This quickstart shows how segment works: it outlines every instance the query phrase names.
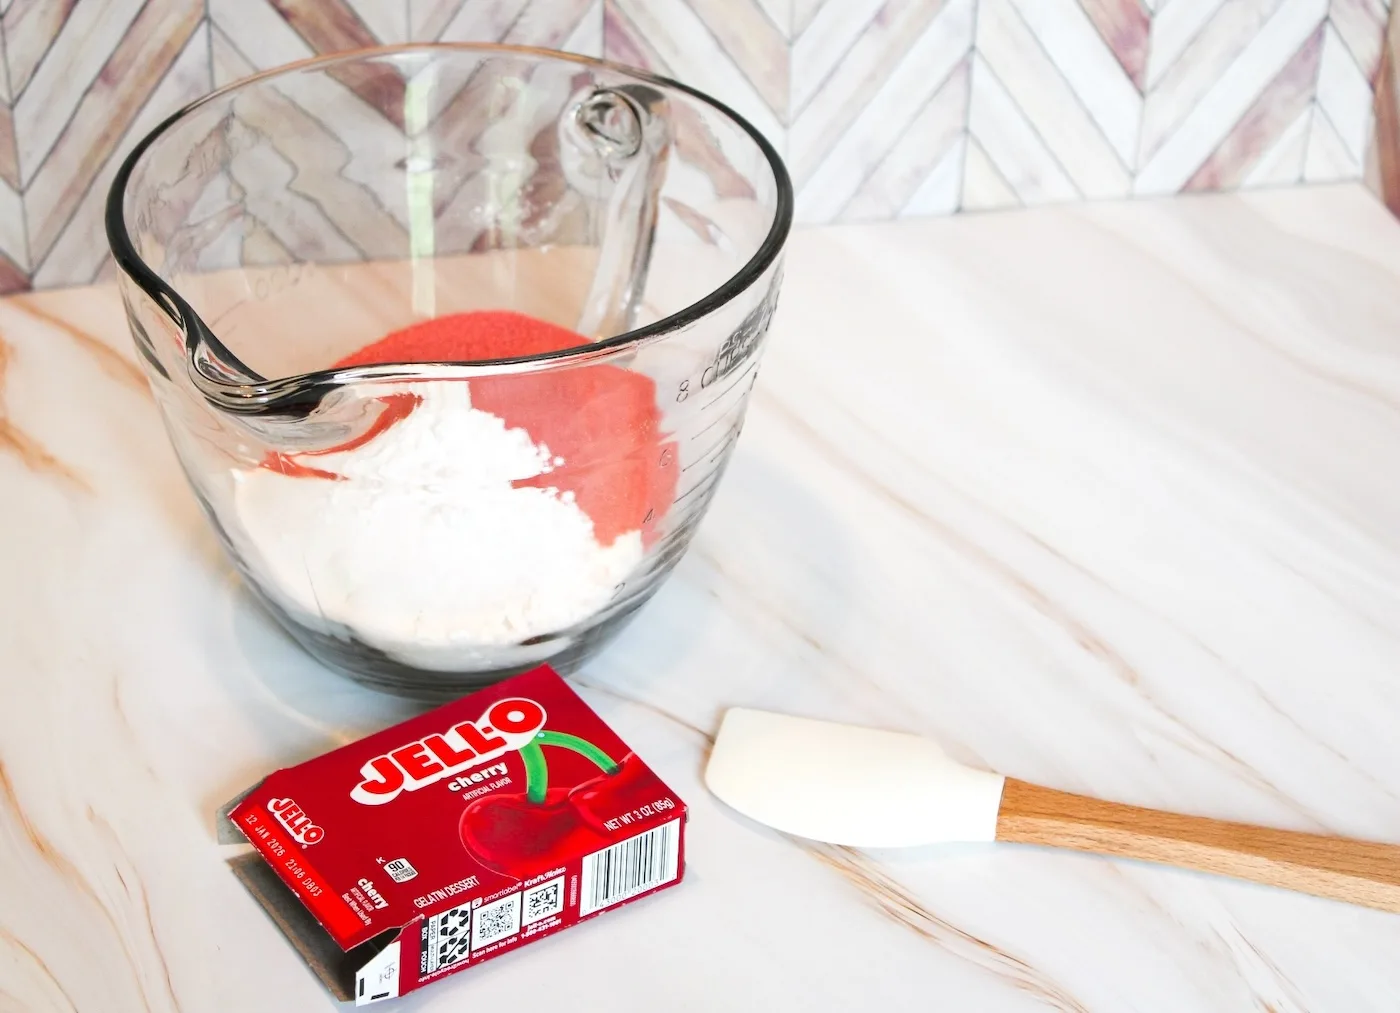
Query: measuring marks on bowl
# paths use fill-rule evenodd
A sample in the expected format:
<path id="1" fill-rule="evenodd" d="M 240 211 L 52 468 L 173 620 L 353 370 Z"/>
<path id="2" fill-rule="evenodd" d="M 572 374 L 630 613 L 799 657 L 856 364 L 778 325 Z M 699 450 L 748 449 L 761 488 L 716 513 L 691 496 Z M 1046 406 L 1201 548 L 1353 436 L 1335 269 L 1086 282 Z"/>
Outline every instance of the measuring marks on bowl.
<path id="1" fill-rule="evenodd" d="M 758 375 L 758 361 L 754 360 L 702 404 L 696 421 L 701 427 L 686 436 L 683 446 L 683 462 L 673 505 L 682 504 L 713 486 L 722 470 L 721 466 L 728 452 L 737 440 L 743 425 L 745 403 Z"/>
<path id="2" fill-rule="evenodd" d="M 778 279 L 776 275 L 766 296 L 715 349 L 703 369 L 680 380 L 675 389 L 674 400 L 685 419 L 676 431 L 685 432 L 694 427 L 681 442 L 683 462 L 673 505 L 685 504 L 687 510 L 701 510 L 706 500 L 705 492 L 713 487 L 723 469 L 723 465 L 742 428 L 745 404 L 757 378 L 760 359 L 758 353 L 774 312 Z"/>

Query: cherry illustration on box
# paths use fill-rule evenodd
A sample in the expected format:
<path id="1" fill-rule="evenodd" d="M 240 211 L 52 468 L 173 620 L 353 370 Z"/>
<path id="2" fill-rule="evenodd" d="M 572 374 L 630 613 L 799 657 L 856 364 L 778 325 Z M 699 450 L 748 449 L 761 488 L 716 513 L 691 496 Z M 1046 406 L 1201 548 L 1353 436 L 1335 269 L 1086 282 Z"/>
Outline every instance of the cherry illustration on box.
<path id="1" fill-rule="evenodd" d="M 233 864 L 237 873 L 335 995 L 362 1004 L 389 999 L 680 881 L 683 873 L 685 805 L 551 669 L 543 666 L 300 765 L 272 773 L 233 808 L 229 817 L 257 852 Z"/>

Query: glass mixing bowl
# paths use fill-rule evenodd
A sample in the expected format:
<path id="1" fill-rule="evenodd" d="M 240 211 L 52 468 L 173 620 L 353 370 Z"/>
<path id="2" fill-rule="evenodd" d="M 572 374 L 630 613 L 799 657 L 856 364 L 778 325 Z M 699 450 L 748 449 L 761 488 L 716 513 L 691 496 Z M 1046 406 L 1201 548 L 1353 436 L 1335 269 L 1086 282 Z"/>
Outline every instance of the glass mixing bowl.
<path id="1" fill-rule="evenodd" d="M 680 558 L 710 502 L 738 438 L 778 291 L 793 202 L 790 181 L 774 148 L 731 109 L 677 82 L 575 55 L 502 46 L 410 45 L 335 55 L 280 68 L 227 86 L 174 114 L 141 141 L 119 170 L 109 196 L 106 220 L 132 333 L 179 459 L 211 523 L 254 594 L 307 650 L 361 682 L 424 698 L 447 697 L 547 661 L 566 673 L 580 665 L 647 601 Z M 409 357 L 387 334 L 435 320 L 453 334 L 470 322 L 475 337 Z M 511 344 L 520 317 L 555 325 L 547 346 Z"/>

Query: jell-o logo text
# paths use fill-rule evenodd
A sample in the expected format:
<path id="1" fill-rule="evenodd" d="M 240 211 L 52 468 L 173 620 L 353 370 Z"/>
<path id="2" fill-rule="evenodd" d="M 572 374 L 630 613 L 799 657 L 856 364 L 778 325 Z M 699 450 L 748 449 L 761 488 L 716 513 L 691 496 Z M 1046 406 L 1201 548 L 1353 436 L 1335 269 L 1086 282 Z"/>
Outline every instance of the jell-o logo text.
<path id="1" fill-rule="evenodd" d="M 291 797 L 270 799 L 266 806 L 283 827 L 287 829 L 294 839 L 304 845 L 311 845 L 320 841 L 324 836 L 323 828 L 313 823 Z"/>
<path id="2" fill-rule="evenodd" d="M 361 768 L 361 781 L 350 793 L 353 800 L 366 805 L 382 805 L 394 799 L 403 791 L 413 791 L 466 769 L 480 765 L 526 745 L 543 729 L 547 713 L 538 702 L 523 698 L 510 698 L 494 703 L 479 720 L 462 722 L 439 734 L 432 734 L 373 758 Z"/>

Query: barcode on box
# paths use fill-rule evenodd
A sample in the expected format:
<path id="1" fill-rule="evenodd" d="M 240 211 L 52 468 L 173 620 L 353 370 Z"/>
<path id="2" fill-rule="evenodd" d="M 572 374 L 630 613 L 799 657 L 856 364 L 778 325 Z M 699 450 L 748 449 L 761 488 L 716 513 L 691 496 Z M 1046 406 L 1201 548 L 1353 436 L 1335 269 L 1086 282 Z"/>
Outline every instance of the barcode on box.
<path id="1" fill-rule="evenodd" d="M 680 830 L 678 819 L 662 826 L 624 841 L 588 856 L 583 860 L 580 905 L 580 918 L 669 882 L 677 877 Z"/>

